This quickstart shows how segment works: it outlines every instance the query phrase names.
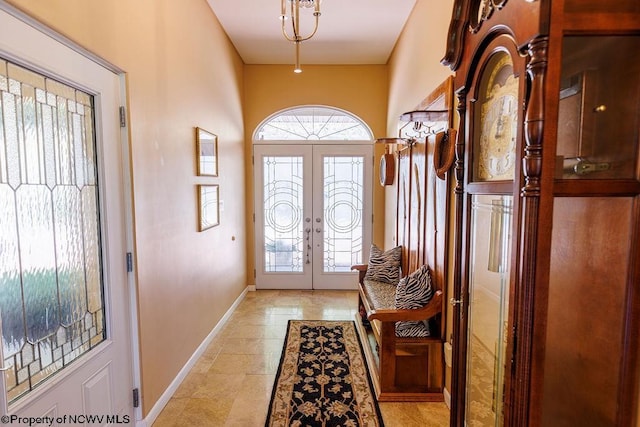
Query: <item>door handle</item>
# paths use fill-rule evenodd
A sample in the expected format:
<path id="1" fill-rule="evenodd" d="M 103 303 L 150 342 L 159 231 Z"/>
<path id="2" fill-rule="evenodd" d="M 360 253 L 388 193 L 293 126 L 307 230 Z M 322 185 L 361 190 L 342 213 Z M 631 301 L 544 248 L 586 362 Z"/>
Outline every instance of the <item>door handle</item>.
<path id="1" fill-rule="evenodd" d="M 306 264 L 310 264 L 310 253 L 309 253 L 311 248 L 310 239 L 311 228 L 309 227 L 308 226 L 305 230 L 306 234 L 307 247 L 306 248 Z"/>
<path id="2" fill-rule="evenodd" d="M 322 229 L 318 227 L 318 228 L 315 229 L 316 232 L 319 233 L 323 230 Z"/>
<path id="3" fill-rule="evenodd" d="M 451 298 L 449 302 L 451 306 L 459 305 L 463 303 L 463 299 L 456 300 L 455 298 Z"/>

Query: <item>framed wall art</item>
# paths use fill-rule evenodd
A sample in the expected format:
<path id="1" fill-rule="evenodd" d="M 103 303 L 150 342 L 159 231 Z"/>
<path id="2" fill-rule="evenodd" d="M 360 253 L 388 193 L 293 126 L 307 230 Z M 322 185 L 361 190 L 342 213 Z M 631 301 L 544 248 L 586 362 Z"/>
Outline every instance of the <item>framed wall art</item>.
<path id="1" fill-rule="evenodd" d="M 197 160 L 197 172 L 199 176 L 218 176 L 218 139 L 216 135 L 196 126 Z"/>
<path id="2" fill-rule="evenodd" d="M 219 225 L 220 215 L 220 210 L 219 185 L 198 185 L 199 229 L 200 232 L 216 226 Z"/>

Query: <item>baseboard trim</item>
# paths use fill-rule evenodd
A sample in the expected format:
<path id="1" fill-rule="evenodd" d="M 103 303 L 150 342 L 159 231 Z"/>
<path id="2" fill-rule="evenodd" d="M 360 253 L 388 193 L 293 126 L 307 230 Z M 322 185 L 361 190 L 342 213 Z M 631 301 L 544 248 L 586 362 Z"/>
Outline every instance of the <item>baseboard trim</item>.
<path id="1" fill-rule="evenodd" d="M 444 399 L 445 403 L 449 409 L 450 411 L 451 409 L 451 396 L 449 390 L 445 387 L 443 391 Z"/>
<path id="2" fill-rule="evenodd" d="M 136 422 L 136 427 L 146 427 L 152 425 L 176 391 L 182 382 L 216 336 L 229 319 L 232 314 L 240 303 L 245 297 L 251 286 L 247 286 L 208 335 L 202 342 L 158 400 L 145 418 Z"/>
<path id="3" fill-rule="evenodd" d="M 359 313 L 355 313 L 354 317 L 357 333 L 358 333 L 363 350 L 365 359 L 373 385 L 374 390 L 376 397 L 380 396 L 380 392 L 378 368 L 376 364 L 371 346 L 369 344 L 367 333 L 362 323 L 362 320 Z"/>

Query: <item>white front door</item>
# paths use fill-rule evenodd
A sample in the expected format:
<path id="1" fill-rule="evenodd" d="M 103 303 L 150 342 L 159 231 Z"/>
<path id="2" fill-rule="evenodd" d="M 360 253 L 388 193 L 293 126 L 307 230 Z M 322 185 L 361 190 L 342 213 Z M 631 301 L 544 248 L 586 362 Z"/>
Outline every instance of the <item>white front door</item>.
<path id="1" fill-rule="evenodd" d="M 125 178 L 126 171 L 118 113 L 122 100 L 122 78 L 41 31 L 8 13 L 12 9 L 0 3 L 0 125 L 0 248 L 0 295 L 2 307 L 2 364 L 4 372 L 0 383 L 3 423 L 26 423 L 17 417 L 46 417 L 47 425 L 107 425 L 133 422 L 131 325 L 126 257 L 127 249 Z"/>
<path id="2" fill-rule="evenodd" d="M 256 250 L 256 288 L 264 289 L 356 289 L 357 275 L 349 269 L 367 259 L 371 238 L 372 211 L 371 206 L 372 146 L 363 144 L 307 144 L 283 145 L 276 144 L 254 145 Z"/>

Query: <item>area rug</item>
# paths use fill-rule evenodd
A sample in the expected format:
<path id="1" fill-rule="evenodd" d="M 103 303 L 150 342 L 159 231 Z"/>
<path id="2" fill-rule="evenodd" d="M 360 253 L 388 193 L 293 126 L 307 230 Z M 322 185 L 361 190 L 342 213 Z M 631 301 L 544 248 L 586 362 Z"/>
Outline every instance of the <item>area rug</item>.
<path id="1" fill-rule="evenodd" d="M 281 359 L 274 385 L 265 427 L 315 427 L 346 426 L 375 427 L 384 425 L 376 399 L 358 335 L 353 321 L 325 321 L 289 320 L 288 327 Z"/>

